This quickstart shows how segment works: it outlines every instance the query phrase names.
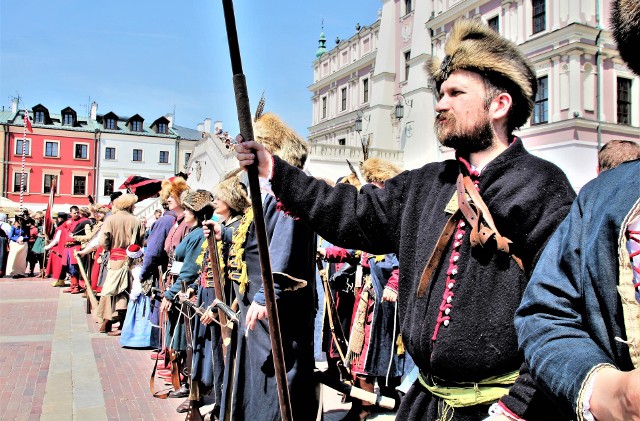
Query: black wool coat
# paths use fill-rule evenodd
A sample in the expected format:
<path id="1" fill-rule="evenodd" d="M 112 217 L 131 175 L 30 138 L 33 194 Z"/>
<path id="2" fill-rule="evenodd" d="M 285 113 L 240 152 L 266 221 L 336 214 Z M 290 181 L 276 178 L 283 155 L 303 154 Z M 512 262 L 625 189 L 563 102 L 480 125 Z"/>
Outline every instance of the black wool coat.
<path id="1" fill-rule="evenodd" d="M 529 154 L 519 138 L 515 140 L 508 149 L 489 163 L 479 177 L 479 192 L 487 205 L 501 234 L 513 241 L 511 251 L 523 260 L 525 272 L 510 257 L 491 248 L 471 248 L 469 240 L 470 227 L 467 223 L 459 252 L 458 271 L 448 326 L 440 325 L 436 341 L 432 340 L 445 289 L 451 249 L 449 245 L 424 297 L 419 298 L 416 293 L 423 269 L 450 215 L 445 210 L 456 190 L 455 183 L 462 164 L 454 160 L 427 164 L 419 169 L 404 172 L 386 182 L 381 190 L 368 185 L 358 191 L 352 186 L 339 184 L 333 188 L 274 158 L 272 190 L 287 210 L 304 220 L 320 235 L 336 245 L 363 250 L 374 254 L 397 253 L 400 262 L 399 313 L 403 340 L 408 351 L 421 371 L 450 382 L 474 382 L 523 368 L 516 383 L 502 401 L 511 411 L 528 420 L 536 419 L 540 410 L 540 419 L 557 419 L 550 415 L 549 403 L 532 381 L 518 350 L 513 318 L 527 283 L 536 257 L 551 234 L 567 214 L 575 194 L 563 172 L 553 164 Z M 398 414 L 400 420 L 432 420 L 438 417 L 438 401 L 417 382 L 405 397 Z M 483 419 L 487 414 L 487 405 L 455 409 L 454 420 Z"/>

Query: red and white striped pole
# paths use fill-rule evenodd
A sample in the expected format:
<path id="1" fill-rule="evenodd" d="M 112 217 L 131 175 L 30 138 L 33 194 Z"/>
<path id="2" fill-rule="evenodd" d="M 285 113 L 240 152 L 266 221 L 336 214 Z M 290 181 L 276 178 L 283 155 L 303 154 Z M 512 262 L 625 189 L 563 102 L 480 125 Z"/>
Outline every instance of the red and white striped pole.
<path id="1" fill-rule="evenodd" d="M 29 120 L 28 110 L 25 107 L 25 117 L 24 115 L 22 150 L 21 172 L 20 195 L 20 208 L 22 212 L 24 210 L 23 201 L 24 192 L 25 176 L 25 161 L 26 159 L 27 127 Z"/>

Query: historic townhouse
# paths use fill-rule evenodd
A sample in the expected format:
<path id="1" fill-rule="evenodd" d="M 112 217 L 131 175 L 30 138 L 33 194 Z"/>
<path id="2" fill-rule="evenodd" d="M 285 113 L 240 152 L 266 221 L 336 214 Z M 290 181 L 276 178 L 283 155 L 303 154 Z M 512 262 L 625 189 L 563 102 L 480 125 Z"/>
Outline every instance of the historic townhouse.
<path id="1" fill-rule="evenodd" d="M 446 35 L 457 18 L 480 18 L 501 34 L 517 43 L 532 61 L 538 77 L 538 92 L 534 114 L 530 122 L 517 133 L 530 151 L 556 163 L 567 173 L 574 187 L 579 188 L 596 175 L 597 148 L 612 139 L 640 140 L 640 83 L 619 58 L 608 29 L 610 0 L 430 0 L 417 2 L 409 0 L 383 0 L 379 20 L 371 26 L 371 50 L 366 53 L 360 44 L 368 29 L 358 28 L 355 35 L 329 51 L 319 50 L 314 65 L 314 84 L 309 88 L 313 93 L 313 112 L 310 140 L 313 144 L 312 171 L 335 169 L 331 176 L 344 174 L 344 156 L 356 158 L 367 146 L 371 156 L 383 154 L 407 168 L 419 167 L 426 162 L 452 157 L 452 151 L 440 147 L 433 135 L 435 96 L 423 68 L 431 54 L 441 56 Z M 370 69 L 368 76 L 360 76 L 359 69 Z M 365 78 L 368 98 L 364 101 Z M 347 98 L 345 111 L 343 97 Z"/>
<path id="2" fill-rule="evenodd" d="M 122 116 L 113 111 L 103 114 L 97 114 L 97 104 L 93 103 L 91 113 L 91 117 L 99 128 L 97 163 L 99 170 L 97 178 L 97 189 L 98 201 L 104 203 L 109 202 L 109 195 L 120 188 L 123 182 L 132 175 L 136 175 L 153 179 L 164 179 L 174 175 L 178 165 L 176 158 L 178 149 L 177 136 L 171 129 L 171 122 L 169 118 L 164 116 L 148 121 L 138 113 L 132 116 Z"/>
<path id="3" fill-rule="evenodd" d="M 97 134 L 94 122 L 87 118 L 79 117 L 76 111 L 70 107 L 65 108 L 54 114 L 43 105 L 39 104 L 29 109 L 33 130 L 24 137 L 24 110 L 19 110 L 17 100 L 14 100 L 11 111 L 2 113 L 0 119 L 4 129 L 3 181 L 2 188 L 4 196 L 15 202 L 20 202 L 21 184 L 23 188 L 23 202 L 26 208 L 41 210 L 45 208 L 50 193 L 52 181 L 56 179 L 58 184 L 56 203 L 68 206 L 74 204 L 87 204 L 87 195 L 95 195 L 96 164 L 95 157 Z M 23 181 L 23 145 L 25 154 L 24 163 L 24 184 Z"/>

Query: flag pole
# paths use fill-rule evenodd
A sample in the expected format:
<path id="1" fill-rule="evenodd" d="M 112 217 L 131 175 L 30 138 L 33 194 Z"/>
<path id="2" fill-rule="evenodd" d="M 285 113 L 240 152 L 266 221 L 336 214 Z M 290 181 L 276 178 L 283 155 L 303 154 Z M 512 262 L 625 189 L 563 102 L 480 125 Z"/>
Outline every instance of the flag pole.
<path id="1" fill-rule="evenodd" d="M 283 421 L 292 421 L 292 412 L 289 391 L 287 381 L 277 307 L 264 218 L 258 174 L 257 162 L 247 168 L 256 235 L 258 246 L 266 305 L 276 381 L 278 388 L 278 394 L 281 416 Z M 233 75 L 233 81 L 240 132 L 244 139 L 249 140 L 254 139 L 251 113 L 245 77 L 243 73 L 233 5 L 233 0 L 222 0 Z"/>

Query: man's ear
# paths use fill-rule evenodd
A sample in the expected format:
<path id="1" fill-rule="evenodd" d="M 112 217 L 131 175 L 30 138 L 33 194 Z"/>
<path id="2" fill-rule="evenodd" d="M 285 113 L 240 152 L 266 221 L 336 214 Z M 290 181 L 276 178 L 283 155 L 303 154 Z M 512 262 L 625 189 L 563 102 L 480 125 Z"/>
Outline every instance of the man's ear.
<path id="1" fill-rule="evenodd" d="M 491 115 L 492 119 L 496 120 L 500 120 L 506 118 L 513 105 L 513 101 L 511 96 L 508 92 L 504 92 L 496 96 L 491 103 L 490 108 Z"/>

